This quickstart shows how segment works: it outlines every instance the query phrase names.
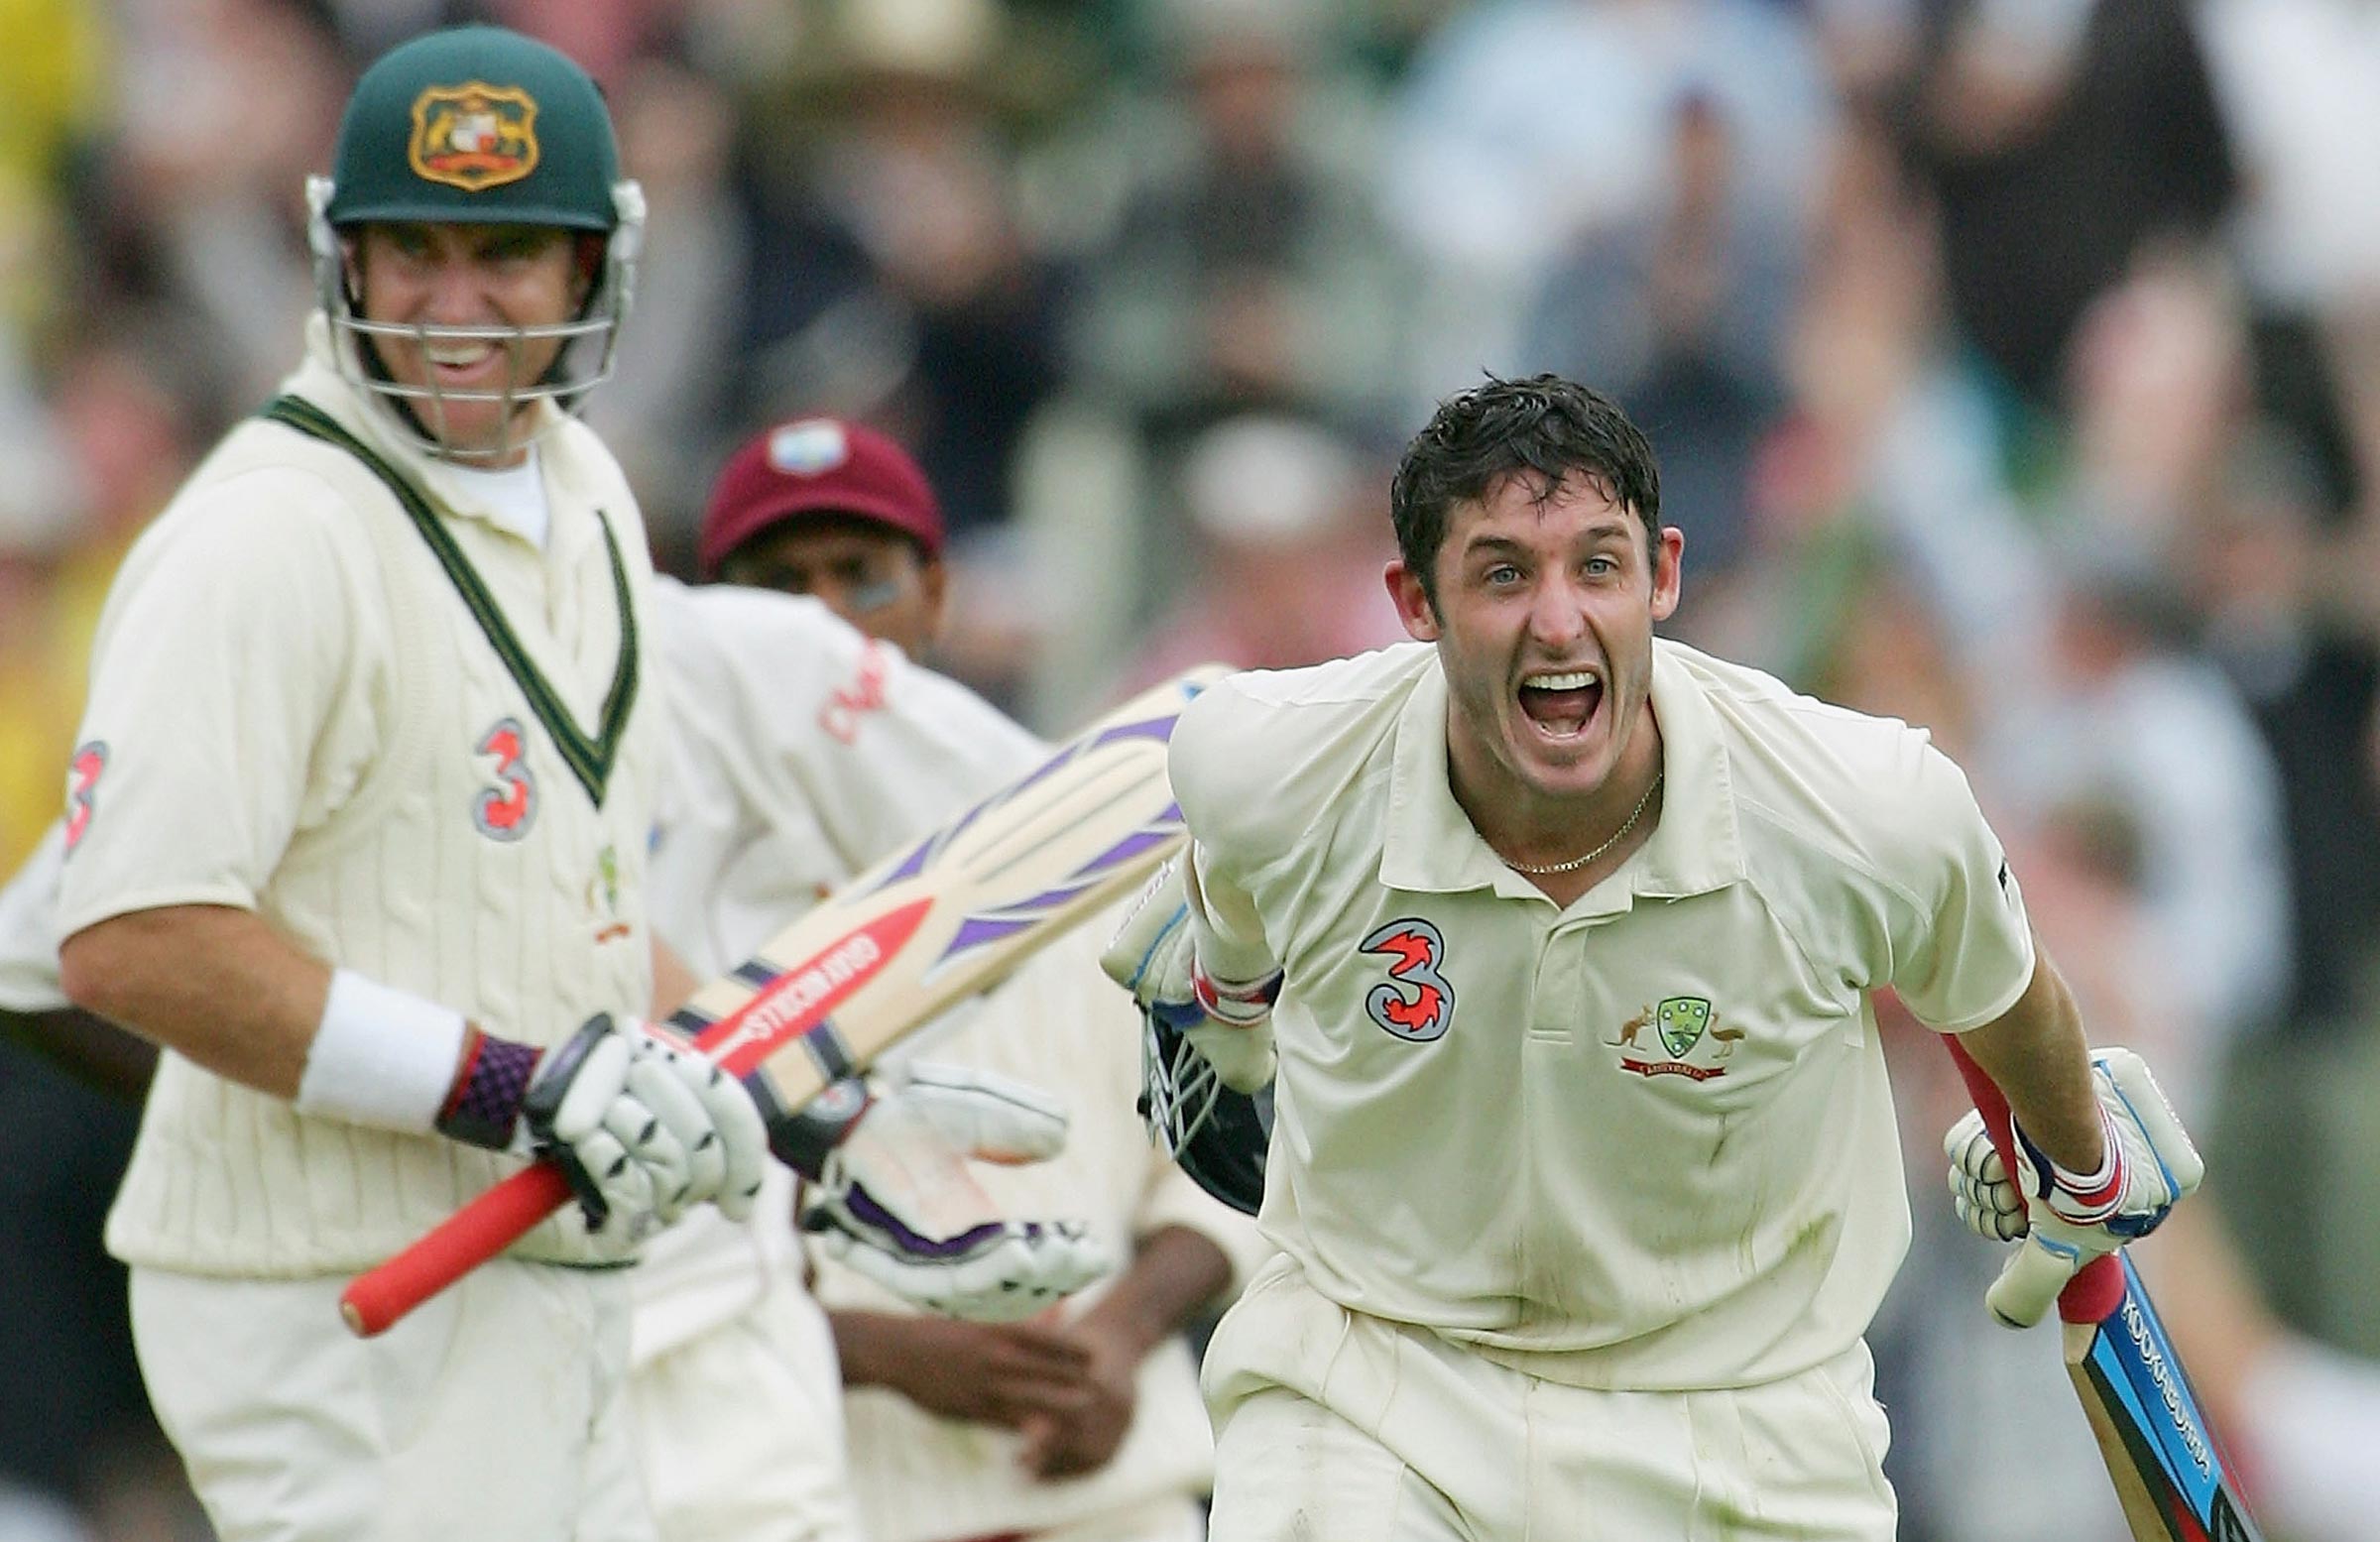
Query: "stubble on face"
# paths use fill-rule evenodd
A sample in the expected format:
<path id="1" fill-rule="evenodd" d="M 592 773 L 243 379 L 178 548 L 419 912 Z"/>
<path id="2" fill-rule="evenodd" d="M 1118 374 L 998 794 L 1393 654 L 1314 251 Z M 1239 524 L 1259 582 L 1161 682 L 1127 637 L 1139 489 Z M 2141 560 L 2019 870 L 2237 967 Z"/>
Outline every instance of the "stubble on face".
<path id="1" fill-rule="evenodd" d="M 1434 603 L 1411 574 L 1391 570 L 1390 588 L 1412 636 L 1435 643 L 1450 687 L 1449 756 L 1456 796 L 1492 842 L 1499 833 L 1527 847 L 1577 845 L 1576 831 L 1614 828 L 1659 772 L 1661 748 L 1650 705 L 1653 625 L 1674 611 L 1682 536 L 1667 529 L 1649 557 L 1644 524 L 1594 479 L 1575 474 L 1549 490 L 1540 480 L 1515 476 L 1493 485 L 1484 499 L 1455 507 L 1438 556 Z"/>
<path id="2" fill-rule="evenodd" d="M 351 276 L 361 318 L 377 323 L 432 328 L 556 326 L 574 317 L 586 288 L 574 244 L 565 232 L 545 227 L 410 224 L 366 225 L 354 245 Z M 393 381 L 421 394 L 405 398 L 423 430 L 456 453 L 472 457 L 507 445 L 509 423 L 532 407 L 513 395 L 544 378 L 564 344 L 558 339 L 378 337 L 365 339 Z"/>

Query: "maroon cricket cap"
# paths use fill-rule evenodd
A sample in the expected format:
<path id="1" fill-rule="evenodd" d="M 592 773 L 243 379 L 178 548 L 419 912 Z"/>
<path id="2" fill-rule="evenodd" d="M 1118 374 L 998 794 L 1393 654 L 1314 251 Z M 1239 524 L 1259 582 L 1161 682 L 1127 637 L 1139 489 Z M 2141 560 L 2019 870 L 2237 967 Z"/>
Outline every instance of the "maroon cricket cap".
<path id="1" fill-rule="evenodd" d="M 715 576 L 724 557 L 747 540 L 780 522 L 803 516 L 841 516 L 884 524 L 917 540 L 929 555 L 940 554 L 945 534 L 941 511 L 930 484 L 914 460 L 891 438 L 863 425 L 837 418 L 813 417 L 780 423 L 760 433 L 735 450 L 715 480 L 703 520 L 697 557 L 704 577 Z"/>

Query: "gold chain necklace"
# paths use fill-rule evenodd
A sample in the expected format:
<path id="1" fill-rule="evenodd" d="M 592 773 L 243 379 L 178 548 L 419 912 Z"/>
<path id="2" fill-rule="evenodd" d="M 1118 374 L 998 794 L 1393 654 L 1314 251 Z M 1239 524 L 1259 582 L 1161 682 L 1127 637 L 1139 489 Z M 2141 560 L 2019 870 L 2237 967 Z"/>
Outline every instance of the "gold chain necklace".
<path id="1" fill-rule="evenodd" d="M 1628 817 L 1609 838 L 1584 856 L 1551 865 L 1529 865 L 1498 856 L 1510 870 L 1529 876 L 1552 876 L 1575 871 L 1591 865 L 1609 851 L 1628 835 L 1666 779 L 1664 771 L 1658 773 Z"/>

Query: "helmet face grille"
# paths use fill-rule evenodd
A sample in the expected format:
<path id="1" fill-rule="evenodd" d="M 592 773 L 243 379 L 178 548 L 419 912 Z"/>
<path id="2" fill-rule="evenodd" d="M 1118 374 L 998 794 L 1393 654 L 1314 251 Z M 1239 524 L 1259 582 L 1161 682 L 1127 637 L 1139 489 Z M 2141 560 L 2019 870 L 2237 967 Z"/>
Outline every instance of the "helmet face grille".
<path id="1" fill-rule="evenodd" d="M 521 326 L 436 326 L 368 320 L 357 314 L 348 286 L 347 244 L 327 213 L 337 202 L 337 189 L 328 178 L 308 180 L 309 234 L 319 306 L 329 325 L 337 370 L 350 386 L 387 404 L 397 432 L 427 454 L 458 461 L 508 461 L 533 438 L 583 409 L 588 393 L 613 374 L 620 330 L 631 308 L 646 212 L 643 193 L 634 181 L 621 181 L 610 190 L 615 226 L 605 241 L 600 276 L 579 318 L 552 324 Z M 381 365 L 376 340 L 404 340 L 421 348 L 494 341 L 517 361 L 528 343 L 548 339 L 561 340 L 553 366 L 537 379 L 510 378 L 500 390 L 447 390 L 395 382 Z M 520 408 L 549 399 L 560 409 L 524 431 L 517 410 L 503 415 L 503 429 L 490 443 L 458 443 L 447 434 L 446 408 L 452 404 L 501 400 Z"/>

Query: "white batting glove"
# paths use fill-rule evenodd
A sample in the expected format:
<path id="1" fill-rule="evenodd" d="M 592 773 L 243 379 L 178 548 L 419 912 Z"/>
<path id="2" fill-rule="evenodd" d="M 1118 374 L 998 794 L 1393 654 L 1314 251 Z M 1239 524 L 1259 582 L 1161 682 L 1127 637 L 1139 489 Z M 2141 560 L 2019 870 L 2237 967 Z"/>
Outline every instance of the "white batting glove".
<path id="1" fill-rule="evenodd" d="M 768 1152 L 767 1134 L 759 1110 L 741 1085 L 666 1031 L 633 1019 L 620 1022 L 599 1013 L 568 1040 L 539 1056 L 521 1103 L 521 1127 L 529 1142 L 560 1163 L 596 1230 L 618 1215 L 636 1236 L 673 1222 L 694 1204 L 712 1200 L 734 1220 L 749 1216 Z"/>
<path id="2" fill-rule="evenodd" d="M 2068 1279 L 2087 1263 L 2151 1233 L 2203 1179 L 2203 1162 L 2140 1057 L 2127 1049 L 2095 1050 L 2091 1063 L 2107 1155 L 2099 1173 L 2079 1176 L 2056 1165 L 2017 1127 L 2016 1169 L 2013 1178 L 1983 1135 L 1980 1117 L 1971 1113 L 1946 1134 L 1945 1147 L 1953 1162 L 1954 1206 L 1966 1224 L 1983 1235 L 2024 1240 L 1986 1295 L 1987 1306 L 2008 1327 L 2029 1327 L 2041 1320 Z"/>
<path id="3" fill-rule="evenodd" d="M 916 1064 L 898 1081 L 874 1092 L 856 1079 L 840 1084 L 779 1131 L 779 1151 L 812 1179 L 801 1220 L 830 1255 L 914 1305 L 948 1316 L 995 1323 L 1026 1318 L 1110 1271 L 1114 1260 L 1080 1221 L 1022 1222 L 1008 1220 L 967 1170 L 970 1159 L 1012 1164 L 1045 1160 L 1063 1148 L 1067 1125 L 1064 1109 L 1038 1090 L 996 1075 L 950 1066 Z M 823 1143 L 814 1157 L 801 1147 Z"/>
<path id="4" fill-rule="evenodd" d="M 2003 1243 L 2021 1240 L 2029 1230 L 2023 1198 L 1992 1142 L 1981 1114 L 1971 1109 L 1947 1131 L 1942 1145 L 1950 1160 L 1949 1185 L 1959 1220 L 1987 1241 Z"/>
<path id="5" fill-rule="evenodd" d="M 1225 1087 L 1250 1094 L 1271 1081 L 1276 1066 L 1269 1017 L 1282 981 L 1279 970 L 1255 981 L 1221 981 L 1201 969 L 1191 932 L 1182 857 L 1164 863 L 1143 890 L 1102 956 L 1102 970 L 1131 993 L 1143 1012 L 1176 1032 L 1212 1066 Z"/>

